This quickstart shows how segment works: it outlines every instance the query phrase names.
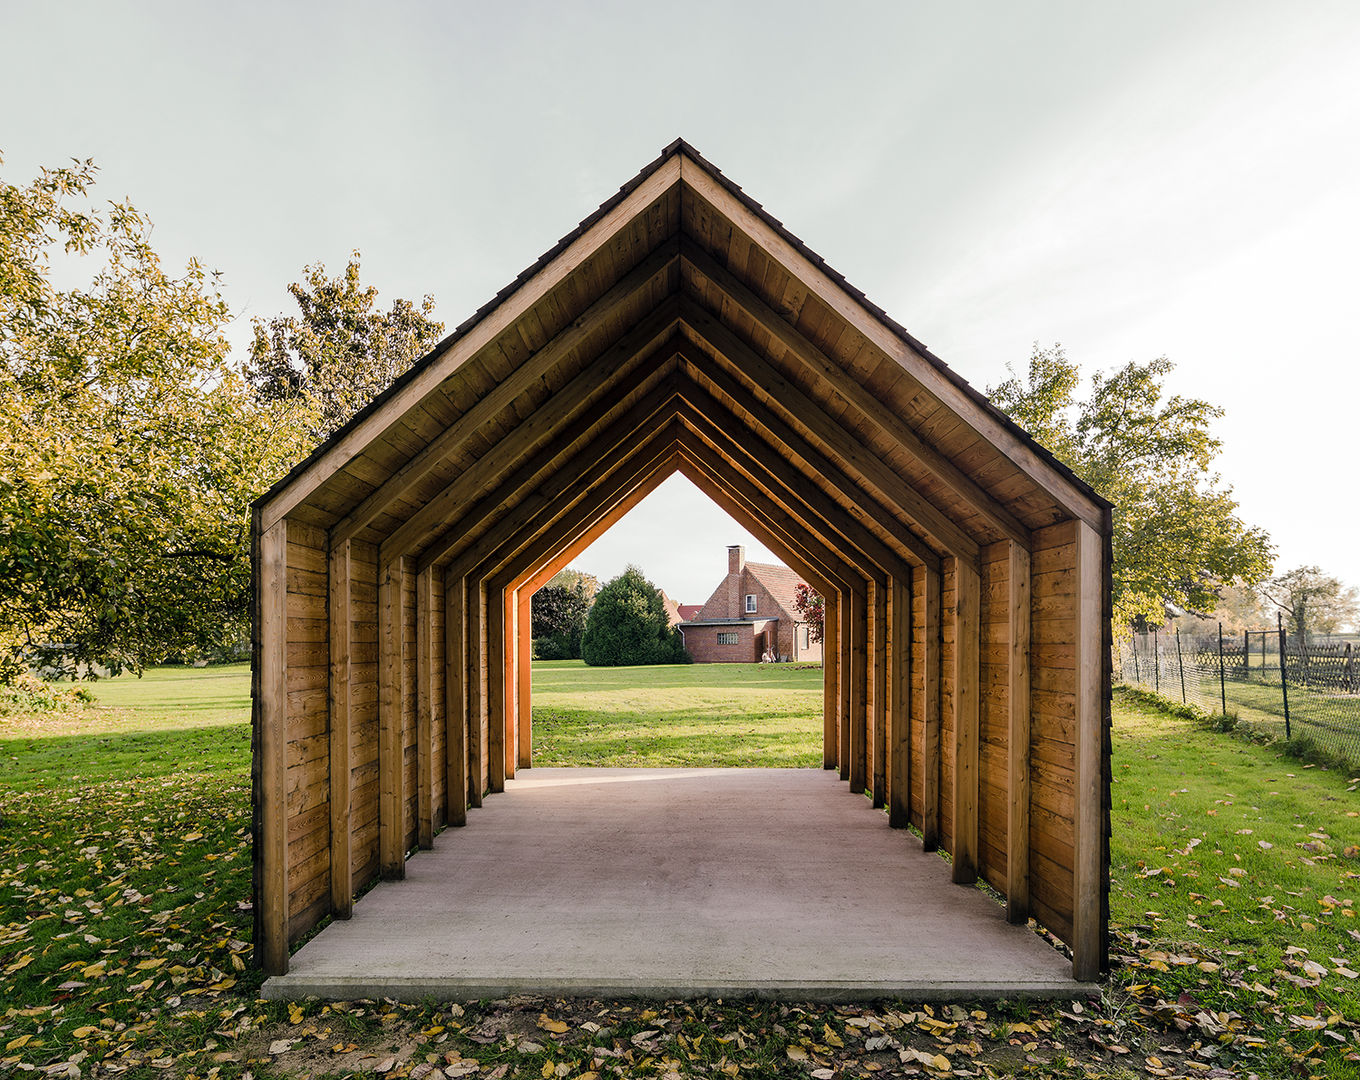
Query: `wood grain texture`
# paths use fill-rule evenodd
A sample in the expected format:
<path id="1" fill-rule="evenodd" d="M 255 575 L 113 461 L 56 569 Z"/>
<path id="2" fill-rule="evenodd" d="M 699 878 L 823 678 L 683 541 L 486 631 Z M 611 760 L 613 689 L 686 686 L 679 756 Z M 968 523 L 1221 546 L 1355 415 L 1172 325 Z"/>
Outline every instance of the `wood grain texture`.
<path id="1" fill-rule="evenodd" d="M 980 581 L 978 571 L 965 560 L 955 560 L 954 664 L 953 721 L 954 732 L 953 849 L 952 872 L 955 883 L 968 884 L 976 880 L 978 872 L 980 713 Z"/>
<path id="2" fill-rule="evenodd" d="M 329 706 L 331 889 L 331 915 L 341 919 L 351 918 L 353 906 L 351 788 L 352 779 L 351 740 L 351 567 L 352 543 L 347 540 L 332 547 L 329 556 L 330 619 L 329 644 L 330 671 Z"/>
<path id="3" fill-rule="evenodd" d="M 1029 552 L 1013 542 L 1010 546 L 1007 605 L 1008 619 L 1008 781 L 1009 809 L 1007 831 L 1007 918 L 1014 923 L 1026 923 L 1030 912 L 1029 894 L 1030 808 L 1030 649 L 1031 627 L 1031 561 Z"/>
<path id="4" fill-rule="evenodd" d="M 262 909 L 257 957 L 266 974 L 284 974 L 288 971 L 289 911 L 287 848 L 286 737 L 287 708 L 286 623 L 287 521 L 280 520 L 258 534 L 257 620 L 259 641 L 257 711 L 259 774 L 257 795 L 259 820 L 256 841 L 260 851 L 257 892 Z"/>
<path id="5" fill-rule="evenodd" d="M 926 570 L 923 579 L 924 627 L 921 644 L 921 671 L 923 722 L 921 785 L 922 793 L 922 839 L 925 850 L 934 851 L 940 844 L 941 770 L 941 631 L 942 619 L 941 574 Z"/>
<path id="6" fill-rule="evenodd" d="M 406 829 L 402 649 L 402 560 L 384 564 L 380 571 L 378 598 L 379 634 L 379 785 L 380 789 L 379 844 L 380 874 L 386 880 L 400 880 L 404 875 Z"/>
<path id="7" fill-rule="evenodd" d="M 466 671 L 464 601 L 464 578 L 446 575 L 444 586 L 445 619 L 444 624 L 445 648 L 444 662 L 445 678 L 445 760 L 447 799 L 447 821 L 450 826 L 464 826 L 467 822 L 469 781 L 466 695 L 465 688 Z"/>
<path id="8" fill-rule="evenodd" d="M 1083 522 L 1077 526 L 1076 545 L 1078 600 L 1075 634 L 1077 647 L 1077 710 L 1075 856 L 1073 879 L 1073 978 L 1095 981 L 1104 965 L 1106 946 L 1102 931 L 1102 907 L 1107 884 L 1103 855 L 1103 820 L 1104 660 L 1102 653 L 1104 638 L 1104 543 L 1101 534 Z"/>
<path id="9" fill-rule="evenodd" d="M 439 601 L 434 592 L 434 573 L 430 567 L 416 576 L 417 611 L 416 620 L 417 670 L 417 725 L 416 737 L 418 761 L 417 844 L 422 849 L 432 848 L 435 828 L 434 788 L 435 756 L 435 723 L 436 701 L 435 670 L 437 663 L 434 634 L 434 607 Z"/>
<path id="10" fill-rule="evenodd" d="M 910 703 L 912 640 L 911 628 L 912 614 L 911 589 L 909 579 L 894 576 L 890 595 L 888 671 L 888 694 L 890 709 L 888 729 L 889 797 L 888 807 L 890 827 L 905 828 L 910 824 L 911 762 L 911 738 Z"/>
<path id="11" fill-rule="evenodd" d="M 840 656 L 838 645 L 839 594 L 823 594 L 824 602 L 823 633 L 823 768 L 836 770 L 839 762 L 838 727 Z"/>

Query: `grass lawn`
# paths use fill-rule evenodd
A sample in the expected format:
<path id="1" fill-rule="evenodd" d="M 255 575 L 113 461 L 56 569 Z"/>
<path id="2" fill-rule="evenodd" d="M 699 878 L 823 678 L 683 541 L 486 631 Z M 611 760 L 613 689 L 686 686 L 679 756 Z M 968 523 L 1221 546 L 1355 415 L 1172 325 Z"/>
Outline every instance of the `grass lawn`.
<path id="1" fill-rule="evenodd" d="M 748 1002 L 662 1003 L 515 1000 L 459 1006 L 261 1002 L 249 955 L 248 675 L 237 668 L 166 669 L 97 684 L 98 706 L 66 717 L 0 719 L 0 1075 L 218 1078 L 316 1075 L 406 1077 L 660 1077 L 1041 1076 L 1354 1077 L 1360 1069 L 1360 889 L 1358 784 L 1121 696 L 1116 705 L 1111 904 L 1118 964 L 1098 994 L 1075 1003 L 821 1007 Z M 577 665 L 535 665 L 536 761 L 541 764 L 820 764 L 819 672 L 754 666 L 704 666 L 588 672 Z M 644 738 L 647 717 L 667 727 L 664 744 Z"/>
<path id="2" fill-rule="evenodd" d="M 814 665 L 737 664 L 668 666 L 657 668 L 589 668 L 580 661 L 543 661 L 532 664 L 534 763 L 547 766 L 576 765 L 627 767 L 820 767 L 822 763 L 822 671 Z"/>

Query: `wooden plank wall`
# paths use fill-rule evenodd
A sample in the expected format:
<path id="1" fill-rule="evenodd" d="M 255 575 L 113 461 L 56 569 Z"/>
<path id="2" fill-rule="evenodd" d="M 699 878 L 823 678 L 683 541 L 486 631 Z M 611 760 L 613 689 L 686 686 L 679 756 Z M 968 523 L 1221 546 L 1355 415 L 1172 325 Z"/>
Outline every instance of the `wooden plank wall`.
<path id="1" fill-rule="evenodd" d="M 941 665 L 940 688 L 941 705 L 940 728 L 940 802 L 939 813 L 940 847 L 947 851 L 953 851 L 954 835 L 953 823 L 954 803 L 954 754 L 955 732 L 954 726 L 955 606 L 957 597 L 955 559 L 949 558 L 944 561 L 941 574 Z"/>
<path id="2" fill-rule="evenodd" d="M 329 704 L 328 695 L 330 658 L 329 653 L 327 537 L 322 528 L 288 521 L 286 543 L 287 702 L 285 732 L 285 780 L 287 823 L 288 940 L 293 940 L 315 924 L 330 908 Z"/>
<path id="3" fill-rule="evenodd" d="M 1031 906 L 1032 914 L 1067 942 L 1073 938 L 1074 809 L 1076 757 L 1076 524 L 1069 521 L 1035 531 L 1032 557 L 1031 794 L 1030 814 Z"/>
<path id="4" fill-rule="evenodd" d="M 401 694 L 402 716 L 403 806 L 402 832 L 404 851 L 408 853 L 418 846 L 419 799 L 420 785 L 419 769 L 417 651 L 418 645 L 416 575 L 412 570 L 402 575 Z"/>

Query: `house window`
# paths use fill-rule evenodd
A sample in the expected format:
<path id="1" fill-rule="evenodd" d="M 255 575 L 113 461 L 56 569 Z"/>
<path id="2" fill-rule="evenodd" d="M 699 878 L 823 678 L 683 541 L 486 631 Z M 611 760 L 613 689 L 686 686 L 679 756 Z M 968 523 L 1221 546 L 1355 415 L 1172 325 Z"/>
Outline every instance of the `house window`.
<path id="1" fill-rule="evenodd" d="M 810 637 L 809 628 L 805 625 L 802 629 L 802 647 L 805 649 L 809 648 L 810 644 Z"/>
<path id="2" fill-rule="evenodd" d="M 757 609 L 757 598 L 755 594 L 747 594 L 745 600 L 745 609 L 746 613 L 756 613 Z"/>
<path id="3" fill-rule="evenodd" d="M 739 643 L 739 635 L 735 632 L 719 632 L 717 635 L 717 643 L 720 645 L 735 645 Z"/>

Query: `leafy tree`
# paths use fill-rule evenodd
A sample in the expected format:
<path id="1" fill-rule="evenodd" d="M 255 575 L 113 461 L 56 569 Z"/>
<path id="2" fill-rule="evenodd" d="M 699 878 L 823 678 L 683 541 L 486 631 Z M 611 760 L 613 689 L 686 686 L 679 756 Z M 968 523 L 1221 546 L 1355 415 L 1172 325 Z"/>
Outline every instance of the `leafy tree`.
<path id="1" fill-rule="evenodd" d="M 0 678 L 10 679 L 36 659 L 71 673 L 95 665 L 115 671 L 165 657 L 219 647 L 244 633 L 249 587 L 247 504 L 297 452 L 286 417 L 258 408 L 230 363 L 223 331 L 229 315 L 212 276 L 193 260 L 178 277 L 166 272 L 150 243 L 151 224 L 128 203 L 95 204 L 90 194 L 97 169 L 89 160 L 42 172 L 26 186 L 0 181 Z M 84 285 L 61 287 L 54 283 L 54 258 L 64 282 L 90 274 Z"/>
<path id="2" fill-rule="evenodd" d="M 1109 375 L 1093 374 L 1089 396 L 1078 399 L 1079 369 L 1058 346 L 1043 350 L 1036 346 L 1024 378 L 1016 374 L 987 392 L 992 400 L 1114 506 L 1113 571 L 1114 611 L 1116 626 L 1143 621 L 1161 624 L 1168 605 L 1202 613 L 1214 609 L 1220 588 L 1237 580 L 1253 585 L 1269 574 L 1273 551 L 1267 533 L 1240 521 L 1230 491 L 1210 470 L 1221 444 L 1208 428 L 1222 411 L 1202 400 L 1165 394 L 1163 382 L 1174 366 L 1164 357 L 1142 365 L 1133 361 Z"/>
<path id="3" fill-rule="evenodd" d="M 799 583 L 796 587 L 793 602 L 794 611 L 809 625 L 809 642 L 820 644 L 824 639 L 825 604 L 823 597 L 805 583 Z"/>
<path id="4" fill-rule="evenodd" d="M 318 443 L 337 430 L 437 343 L 443 332 L 443 323 L 431 319 L 435 301 L 427 294 L 418 307 L 405 299 L 396 299 L 386 313 L 377 308 L 377 289 L 360 285 L 360 253 L 355 250 L 342 276 L 331 279 L 320 262 L 304 268 L 305 281 L 288 286 L 299 308 L 299 315 L 281 315 L 266 322 L 257 319 L 253 323 L 254 336 L 246 369 L 248 380 L 262 403 L 301 400 L 311 408 L 310 435 Z"/>
<path id="5" fill-rule="evenodd" d="M 1343 587 L 1340 580 L 1324 573 L 1316 566 L 1303 566 L 1273 578 L 1260 588 L 1260 593 L 1283 614 L 1290 630 L 1299 644 L 1306 646 L 1313 635 L 1334 633 L 1344 625 L 1353 625 L 1360 621 L 1360 592 L 1354 587 Z"/>
<path id="6" fill-rule="evenodd" d="M 531 606 L 531 634 L 535 644 L 535 654 L 541 659 L 575 659 L 581 656 L 581 641 L 595 588 L 595 579 L 590 575 L 565 569 L 533 595 Z"/>
<path id="7" fill-rule="evenodd" d="M 638 567 L 629 565 L 624 572 L 601 588 L 588 615 L 581 645 L 581 655 L 587 664 L 594 666 L 613 666 L 678 663 L 689 660 L 679 631 L 671 628 L 659 590 L 646 578 Z"/>

